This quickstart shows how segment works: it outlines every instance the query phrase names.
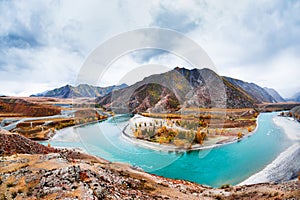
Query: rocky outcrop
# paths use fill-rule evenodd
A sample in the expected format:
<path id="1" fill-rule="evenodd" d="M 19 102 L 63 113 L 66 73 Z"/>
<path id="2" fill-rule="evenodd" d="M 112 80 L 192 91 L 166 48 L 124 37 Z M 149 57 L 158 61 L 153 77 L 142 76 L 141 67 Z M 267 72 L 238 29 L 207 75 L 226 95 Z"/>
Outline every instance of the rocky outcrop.
<path id="1" fill-rule="evenodd" d="M 298 120 L 300 123 L 300 106 L 295 106 L 297 107 L 292 108 L 290 112 L 291 112 L 292 116 L 293 118 L 294 116 L 294 119 Z"/>
<path id="2" fill-rule="evenodd" d="M 27 153 L 30 154 L 45 154 L 50 153 L 57 152 L 57 150 L 53 148 L 50 148 L 35 142 L 20 135 L 16 134 L 10 133 L 4 130 L 0 130 L 0 139 L 1 143 L 0 148 L 0 155 L 2 156 L 7 155 L 18 154 L 16 153 L 23 154 Z"/>
<path id="3" fill-rule="evenodd" d="M 92 158 L 77 159 L 71 158 L 62 153 L 54 153 L 45 155 L 36 155 L 20 154 L 13 156 L 9 156 L 0 158 L 0 198 L 5 199 L 19 198 L 20 199 L 146 199 L 214 199 L 286 199 L 299 198 L 299 181 L 295 181 L 279 184 L 272 184 L 268 183 L 246 186 L 233 186 L 225 185 L 220 188 L 212 188 L 181 180 L 173 180 L 149 174 L 133 168 L 129 165 L 123 164 L 103 162 Z"/>

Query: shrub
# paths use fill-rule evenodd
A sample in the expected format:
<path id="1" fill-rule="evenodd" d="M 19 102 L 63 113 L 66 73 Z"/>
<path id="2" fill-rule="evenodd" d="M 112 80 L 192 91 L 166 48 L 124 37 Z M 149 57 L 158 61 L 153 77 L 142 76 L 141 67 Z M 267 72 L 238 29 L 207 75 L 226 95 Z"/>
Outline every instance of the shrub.
<path id="1" fill-rule="evenodd" d="M 175 139 L 173 143 L 175 143 L 173 144 L 179 147 L 183 147 L 185 144 L 185 142 L 184 141 L 179 139 Z"/>
<path id="2" fill-rule="evenodd" d="M 7 200 L 8 198 L 4 195 L 6 194 L 0 194 L 0 200 Z"/>
<path id="3" fill-rule="evenodd" d="M 237 135 L 238 135 L 238 139 L 242 138 L 243 136 L 242 132 L 238 132 Z"/>
<path id="4" fill-rule="evenodd" d="M 17 192 L 13 192 L 12 191 L 11 196 L 13 199 L 16 198 L 17 194 Z"/>
<path id="5" fill-rule="evenodd" d="M 7 183 L 7 187 L 9 188 L 14 186 L 14 183 Z"/>
<path id="6" fill-rule="evenodd" d="M 222 189 L 230 188 L 230 184 L 225 184 L 220 187 Z"/>
<path id="7" fill-rule="evenodd" d="M 26 194 L 28 195 L 26 196 L 32 196 L 33 192 L 32 191 L 32 187 L 29 187 L 29 188 Z"/>

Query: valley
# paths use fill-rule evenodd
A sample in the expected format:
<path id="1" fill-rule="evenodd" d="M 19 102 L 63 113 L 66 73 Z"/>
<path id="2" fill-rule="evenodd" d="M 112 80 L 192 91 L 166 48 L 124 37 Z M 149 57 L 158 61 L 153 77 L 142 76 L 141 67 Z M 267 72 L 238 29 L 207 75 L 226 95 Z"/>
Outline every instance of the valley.
<path id="1" fill-rule="evenodd" d="M 9 198 L 20 197 L 29 199 L 36 196 L 42 199 L 53 198 L 113 198 L 110 194 L 131 198 L 136 197 L 158 198 L 171 197 L 168 192 L 174 192 L 179 199 L 223 199 L 232 199 L 248 197 L 263 199 L 290 198 L 298 197 L 298 162 L 299 146 L 295 145 L 299 136 L 290 137 L 290 130 L 276 114 L 293 118 L 293 127 L 299 127 L 295 124 L 299 116 L 299 102 L 280 102 L 283 98 L 273 89 L 265 89 L 257 85 L 228 77 L 220 76 L 210 69 L 187 69 L 178 67 L 168 72 L 151 75 L 132 85 L 113 86 L 105 88 L 84 85 L 63 87 L 28 97 L 0 97 L 1 138 L 1 149 L 0 191 L 5 191 L 1 197 Z M 276 173 L 280 171 L 283 162 L 290 172 Z M 247 184 L 257 183 L 250 186 L 233 186 L 240 183 Z M 65 177 L 72 181 L 63 181 L 61 174 Z M 283 126 L 284 132 L 278 129 L 278 125 Z M 58 187 L 63 186 L 63 192 L 58 191 Z M 126 182 L 126 186 L 115 180 Z M 275 180 L 279 183 L 266 183 Z M 262 157 L 257 160 L 257 154 Z M 282 189 L 281 185 L 289 189 Z M 124 162 L 129 164 L 118 164 Z"/>
<path id="2" fill-rule="evenodd" d="M 22 98 L 12 97 L 1 97 L 0 101 L 2 108 L 0 111 L 1 128 L 8 130 L 14 133 L 17 133 L 33 140 L 48 140 L 54 135 L 56 131 L 67 127 L 99 122 L 107 118 L 110 114 L 102 111 L 104 109 L 95 109 L 94 104 L 90 104 L 91 98 L 81 98 L 76 100 L 70 99 L 46 98 L 38 98 L 26 97 Z M 79 107 L 74 110 L 75 106 Z"/>

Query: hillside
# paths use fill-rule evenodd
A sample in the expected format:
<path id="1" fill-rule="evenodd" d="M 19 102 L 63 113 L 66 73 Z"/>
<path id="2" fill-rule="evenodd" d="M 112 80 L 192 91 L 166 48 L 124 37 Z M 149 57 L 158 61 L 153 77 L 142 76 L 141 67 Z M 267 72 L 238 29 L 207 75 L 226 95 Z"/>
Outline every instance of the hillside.
<path id="1" fill-rule="evenodd" d="M 54 148 L 50 148 L 35 142 L 20 135 L 16 134 L 10 133 L 4 130 L 0 130 L 0 139 L 1 143 L 0 148 L 0 156 L 10 155 L 15 154 L 44 154 L 57 152 Z"/>
<path id="2" fill-rule="evenodd" d="M 300 102 L 300 92 L 296 94 L 293 99 L 298 102 Z"/>
<path id="3" fill-rule="evenodd" d="M 300 106 L 295 106 L 297 107 L 292 108 L 290 112 L 291 112 L 294 118 L 300 122 Z"/>
<path id="4" fill-rule="evenodd" d="M 116 112 L 139 112 L 143 111 L 162 112 L 169 112 L 183 107 L 187 108 L 192 107 L 202 107 L 206 108 L 213 107 L 244 108 L 254 107 L 255 102 L 257 102 L 257 99 L 253 99 L 246 91 L 241 88 L 236 86 L 226 79 L 218 75 L 214 71 L 205 68 L 200 70 L 196 69 L 190 70 L 178 67 L 166 73 L 152 75 L 128 87 L 108 94 L 102 97 L 97 98 L 96 102 L 108 109 L 112 109 Z"/>
<path id="5" fill-rule="evenodd" d="M 268 102 L 273 103 L 277 102 L 266 90 L 259 86 L 253 83 L 244 82 L 244 81 L 228 77 L 224 77 L 225 79 L 234 85 L 234 86 L 239 87 L 245 91 L 254 99 L 256 103 Z"/>
<path id="6" fill-rule="evenodd" d="M 264 87 L 264 90 L 275 99 L 276 102 L 286 102 L 285 100 L 275 89 L 271 88 Z"/>
<path id="7" fill-rule="evenodd" d="M 66 98 L 86 97 L 96 97 L 105 95 L 115 90 L 121 89 L 127 87 L 127 85 L 126 84 L 116 85 L 118 86 L 100 87 L 93 86 L 86 84 L 81 84 L 75 87 L 70 85 L 68 85 L 64 86 L 56 89 L 33 95 L 30 96 L 33 97 L 47 97 Z"/>
<path id="8" fill-rule="evenodd" d="M 61 109 L 57 107 L 47 105 L 43 105 L 26 101 L 22 99 L 18 98 L 17 98 L 4 97 L 0 98 L 0 113 L 13 114 L 18 114 L 22 116 L 38 117 L 43 116 L 47 116 L 56 115 L 61 113 Z"/>
<path id="9" fill-rule="evenodd" d="M 224 186 L 221 188 L 213 188 L 182 180 L 174 180 L 150 174 L 126 164 L 109 162 L 103 159 L 99 158 L 80 152 L 62 149 L 53 151 L 57 152 L 52 154 L 53 148 L 44 147 L 21 136 L 1 131 L 0 136 L 0 147 L 4 147 L 6 154 L 1 153 L 0 162 L 1 162 L 0 175 L 0 199 L 148 199 L 206 199 L 208 200 L 217 199 L 296 199 L 300 196 L 298 191 L 299 181 L 291 181 L 286 183 L 276 184 L 268 183 L 245 186 Z M 17 144 L 12 146 L 13 142 Z"/>

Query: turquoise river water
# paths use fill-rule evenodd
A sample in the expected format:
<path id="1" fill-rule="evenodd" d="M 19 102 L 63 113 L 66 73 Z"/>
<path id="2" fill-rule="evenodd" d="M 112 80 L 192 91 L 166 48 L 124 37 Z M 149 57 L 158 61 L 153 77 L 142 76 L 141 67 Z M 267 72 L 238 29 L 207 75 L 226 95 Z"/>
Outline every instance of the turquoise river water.
<path id="1" fill-rule="evenodd" d="M 122 130 L 129 118 L 125 115 L 116 116 L 103 122 L 75 128 L 69 128 L 59 131 L 50 142 L 51 146 L 68 147 L 79 147 L 91 154 L 101 157 L 110 161 L 125 162 L 142 169 L 150 173 L 170 178 L 187 180 L 215 187 L 219 187 L 224 184 L 229 184 L 234 185 L 239 183 L 255 173 L 261 170 L 273 160 L 282 152 L 289 147 L 291 143 L 282 130 L 274 124 L 272 118 L 277 113 L 263 113 L 259 115 L 258 122 L 259 125 L 255 133 L 239 142 L 226 145 L 208 150 L 204 150 L 187 152 L 172 152 L 156 151 L 136 145 L 125 139 L 122 134 Z M 47 142 L 42 143 L 47 145 Z"/>

